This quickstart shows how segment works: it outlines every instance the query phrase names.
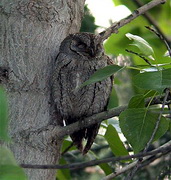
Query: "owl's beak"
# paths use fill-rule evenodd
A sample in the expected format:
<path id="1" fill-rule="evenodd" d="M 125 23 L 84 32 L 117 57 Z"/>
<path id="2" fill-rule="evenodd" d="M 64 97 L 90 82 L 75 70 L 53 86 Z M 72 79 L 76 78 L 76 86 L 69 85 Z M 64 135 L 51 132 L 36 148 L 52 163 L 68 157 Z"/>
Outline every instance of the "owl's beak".
<path id="1" fill-rule="evenodd" d="M 96 55 L 96 53 L 94 49 L 92 48 L 91 47 L 89 53 L 91 57 L 95 57 Z"/>

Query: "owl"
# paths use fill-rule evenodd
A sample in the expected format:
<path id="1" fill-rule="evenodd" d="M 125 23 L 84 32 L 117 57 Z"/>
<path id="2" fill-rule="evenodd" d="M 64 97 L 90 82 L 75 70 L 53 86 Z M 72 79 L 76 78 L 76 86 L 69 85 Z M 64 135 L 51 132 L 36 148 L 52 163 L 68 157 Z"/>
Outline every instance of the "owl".
<path id="1" fill-rule="evenodd" d="M 80 121 L 87 117 L 88 117 L 106 110 L 113 83 L 113 76 L 109 77 L 105 80 L 88 85 L 81 88 L 80 87 L 85 81 L 89 79 L 91 75 L 95 73 L 99 69 L 106 67 L 110 62 L 108 56 L 104 55 L 102 44 L 98 40 L 100 35 L 96 35 L 89 33 L 84 33 L 80 33 L 72 34 L 65 38 L 61 44 L 58 56 L 57 57 L 52 79 L 52 96 L 55 106 L 57 112 L 62 118 L 63 125 L 68 125 L 78 121 Z M 100 127 L 100 122 L 89 127 L 80 130 L 70 135 L 73 142 L 80 151 L 84 154 L 88 152 L 92 145 Z M 85 138 L 86 142 L 84 148 L 82 143 Z"/>

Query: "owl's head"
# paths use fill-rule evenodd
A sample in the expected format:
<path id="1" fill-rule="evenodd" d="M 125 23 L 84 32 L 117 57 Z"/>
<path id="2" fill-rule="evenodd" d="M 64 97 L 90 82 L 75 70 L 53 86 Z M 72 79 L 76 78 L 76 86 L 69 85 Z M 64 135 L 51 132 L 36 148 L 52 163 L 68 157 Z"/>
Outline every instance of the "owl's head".
<path id="1" fill-rule="evenodd" d="M 62 43 L 60 49 L 63 50 L 66 48 L 66 42 L 67 44 L 67 48 L 69 45 L 69 50 L 73 51 L 72 52 L 82 56 L 88 56 L 86 57 L 91 58 L 100 57 L 103 53 L 103 49 L 102 44 L 99 40 L 100 36 L 91 33 L 84 32 L 80 33 L 72 34 L 66 38 L 65 39 Z"/>
<path id="2" fill-rule="evenodd" d="M 79 33 L 73 34 L 72 40 L 71 43 L 71 50 L 74 51 L 79 54 L 85 56 L 92 57 L 92 58 L 101 56 L 103 52 L 103 50 L 102 43 L 99 43 L 98 38 L 99 40 L 99 36 L 97 35 L 95 35 L 91 33 L 86 33 L 82 32 L 84 33 Z"/>

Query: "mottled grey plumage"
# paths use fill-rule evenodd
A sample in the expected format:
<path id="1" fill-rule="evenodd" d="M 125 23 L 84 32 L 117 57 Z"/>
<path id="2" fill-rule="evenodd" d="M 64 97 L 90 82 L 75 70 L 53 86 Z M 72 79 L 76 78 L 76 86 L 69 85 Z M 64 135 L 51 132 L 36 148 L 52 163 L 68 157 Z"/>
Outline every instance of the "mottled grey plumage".
<path id="1" fill-rule="evenodd" d="M 94 114 L 104 111 L 106 108 L 111 90 L 112 86 L 112 76 L 102 81 L 86 86 L 82 88 L 78 88 L 82 83 L 89 79 L 92 74 L 97 70 L 106 66 L 109 64 L 109 59 L 103 52 L 102 44 L 98 44 L 98 40 L 99 36 L 89 33 L 77 33 L 68 36 L 61 44 L 59 54 L 57 58 L 54 72 L 52 82 L 52 96 L 55 103 L 57 112 L 61 115 L 66 124 L 67 125 L 83 119 Z M 71 137 L 73 141 L 77 148 L 83 152 L 83 154 L 87 153 L 93 143 L 98 131 L 100 124 L 96 124 L 81 130 L 72 134 Z M 84 138 L 88 141 L 83 149 L 82 142 Z"/>

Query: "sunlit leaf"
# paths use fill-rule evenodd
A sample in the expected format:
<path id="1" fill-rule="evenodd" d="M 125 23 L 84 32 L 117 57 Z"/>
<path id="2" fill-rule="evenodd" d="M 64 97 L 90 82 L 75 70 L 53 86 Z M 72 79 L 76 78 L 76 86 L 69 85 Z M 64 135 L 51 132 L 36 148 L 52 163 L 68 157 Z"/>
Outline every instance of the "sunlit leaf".
<path id="1" fill-rule="evenodd" d="M 82 87 L 96 82 L 101 81 L 107 78 L 108 77 L 109 77 L 115 73 L 123 68 L 123 67 L 116 65 L 111 65 L 107 66 L 103 68 L 98 70 L 86 81 L 80 86 Z"/>
<path id="2" fill-rule="evenodd" d="M 128 109 L 120 114 L 119 118 L 120 120 L 120 126 L 123 133 L 126 138 L 133 148 L 134 152 L 137 153 L 143 149 L 144 149 L 152 134 L 154 130 L 156 123 L 156 122 L 158 119 L 159 114 L 157 113 L 153 113 L 149 111 L 145 108 L 131 108 L 133 109 Z M 155 136 L 154 140 L 156 140 L 166 133 L 167 129 L 168 131 L 169 123 L 165 117 L 161 117 L 159 126 Z"/>
<path id="3" fill-rule="evenodd" d="M 167 56 L 171 58 L 169 52 L 170 51 L 166 51 L 164 55 L 165 56 Z"/>
<path id="4" fill-rule="evenodd" d="M 125 6 L 131 10 L 131 9 L 135 9 L 136 7 L 135 3 L 134 3 L 130 1 L 130 3 L 126 3 L 125 0 L 113 0 L 113 3 L 114 1 L 115 6 L 124 5 L 125 3 Z"/>
<path id="5" fill-rule="evenodd" d="M 133 42 L 135 43 L 131 44 L 137 46 L 144 55 L 149 56 L 149 59 L 154 53 L 153 49 L 149 44 L 149 43 L 142 38 L 136 35 L 130 34 L 132 33 L 127 33 L 126 36 L 127 37 L 131 40 L 135 41 Z"/>

